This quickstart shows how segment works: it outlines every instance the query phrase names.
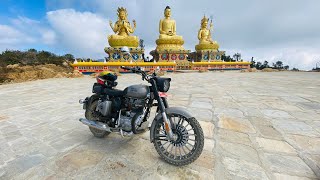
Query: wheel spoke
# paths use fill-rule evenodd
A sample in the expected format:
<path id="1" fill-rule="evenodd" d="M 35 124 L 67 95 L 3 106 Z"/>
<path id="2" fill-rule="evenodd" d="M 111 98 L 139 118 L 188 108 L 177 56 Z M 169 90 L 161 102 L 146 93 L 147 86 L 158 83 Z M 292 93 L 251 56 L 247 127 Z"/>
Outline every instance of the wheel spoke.
<path id="1" fill-rule="evenodd" d="M 184 119 L 180 117 L 180 119 L 182 119 L 181 125 L 183 125 L 184 121 Z"/>
<path id="2" fill-rule="evenodd" d="M 188 131 L 188 132 L 194 129 L 192 128 L 186 131 Z"/>
<path id="3" fill-rule="evenodd" d="M 169 144 L 165 150 L 167 153 L 168 151 L 167 152 L 168 148 L 173 144 Z"/>
<path id="4" fill-rule="evenodd" d="M 160 149 L 162 146 L 164 150 L 164 145 L 168 143 L 170 141 L 168 141 L 166 142 L 165 143 L 160 145 Z"/>
<path id="5" fill-rule="evenodd" d="M 189 145 L 193 148 L 195 146 L 193 145 L 188 142 L 186 143 Z M 186 147 L 187 147 L 187 146 L 186 145 Z"/>
<path id="6" fill-rule="evenodd" d="M 182 155 L 180 146 L 179 148 L 180 158 L 181 160 Z"/>
<path id="7" fill-rule="evenodd" d="M 189 123 L 185 126 L 184 127 L 186 128 L 191 124 Z"/>
<path id="8" fill-rule="evenodd" d="M 187 154 L 183 147 L 186 147 L 191 153 L 191 150 L 186 146 L 182 146 L 183 152 L 184 150 L 185 155 L 187 155 Z"/>
<path id="9" fill-rule="evenodd" d="M 181 119 L 183 118 L 179 118 L 178 124 L 176 125 L 180 125 Z"/>
<path id="10" fill-rule="evenodd" d="M 177 151 L 177 146 L 175 146 L 175 148 L 174 159 L 175 159 Z"/>
<path id="11" fill-rule="evenodd" d="M 185 146 L 190 152 L 192 151 L 188 148 L 189 147 L 185 145 Z"/>
<path id="12" fill-rule="evenodd" d="M 174 144 L 170 144 L 172 145 L 170 150 L 170 154 L 173 154 L 171 153 L 174 146 Z"/>

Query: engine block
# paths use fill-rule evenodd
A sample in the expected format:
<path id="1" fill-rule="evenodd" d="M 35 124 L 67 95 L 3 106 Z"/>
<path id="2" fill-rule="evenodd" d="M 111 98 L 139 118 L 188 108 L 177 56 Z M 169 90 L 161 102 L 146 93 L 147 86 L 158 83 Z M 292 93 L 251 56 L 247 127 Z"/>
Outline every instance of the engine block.
<path id="1" fill-rule="evenodd" d="M 130 110 L 131 109 L 135 109 L 144 107 L 145 103 L 145 99 L 138 99 L 128 98 L 127 100 L 127 104 Z"/>
<path id="2" fill-rule="evenodd" d="M 130 116 L 121 115 L 120 118 L 120 123 L 119 125 L 122 129 L 123 130 L 127 132 L 131 132 L 132 130 L 132 124 L 131 126 L 132 117 L 135 115 L 131 113 Z"/>

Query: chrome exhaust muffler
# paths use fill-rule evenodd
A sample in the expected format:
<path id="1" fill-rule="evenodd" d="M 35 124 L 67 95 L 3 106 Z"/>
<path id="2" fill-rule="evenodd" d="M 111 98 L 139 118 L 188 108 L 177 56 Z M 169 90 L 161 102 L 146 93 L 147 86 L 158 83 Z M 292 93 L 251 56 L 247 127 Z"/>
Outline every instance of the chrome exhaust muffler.
<path id="1" fill-rule="evenodd" d="M 105 131 L 112 132 L 110 127 L 106 124 L 101 122 L 90 120 L 84 118 L 80 118 L 79 121 L 88 126 L 101 130 Z"/>

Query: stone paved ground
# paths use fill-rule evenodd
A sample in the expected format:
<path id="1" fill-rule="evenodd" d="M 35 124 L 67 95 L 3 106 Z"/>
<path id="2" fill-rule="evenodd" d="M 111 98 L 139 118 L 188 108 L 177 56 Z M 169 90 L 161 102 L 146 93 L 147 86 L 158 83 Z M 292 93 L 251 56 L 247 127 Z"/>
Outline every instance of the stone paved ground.
<path id="1" fill-rule="evenodd" d="M 77 79 L 52 79 L 0 86 L 0 179 L 158 179 L 316 179 L 320 178 L 320 73 L 288 72 L 256 73 L 222 72 L 201 73 L 168 74 L 173 80 L 169 100 L 171 106 L 183 106 L 190 110 L 201 123 L 206 137 L 204 151 L 198 160 L 192 164 L 185 167 L 174 167 L 162 161 L 149 141 L 148 132 L 142 135 L 123 138 L 117 134 L 113 134 L 103 139 L 94 138 L 87 127 L 78 122 L 79 118 L 85 115 L 77 100 L 91 94 L 91 89 L 94 79 L 89 77 Z M 133 83 L 141 83 L 139 76 L 127 74 L 119 77 L 119 83 L 121 88 Z"/>

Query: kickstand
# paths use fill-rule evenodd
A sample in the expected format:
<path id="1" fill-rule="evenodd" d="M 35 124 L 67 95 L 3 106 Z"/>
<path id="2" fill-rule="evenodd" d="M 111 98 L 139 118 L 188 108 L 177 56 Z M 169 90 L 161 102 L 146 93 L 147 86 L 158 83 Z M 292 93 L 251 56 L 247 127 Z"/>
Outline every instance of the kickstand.
<path id="1" fill-rule="evenodd" d="M 120 129 L 120 133 L 122 137 L 123 138 L 124 138 L 123 131 L 124 130 Z"/>

